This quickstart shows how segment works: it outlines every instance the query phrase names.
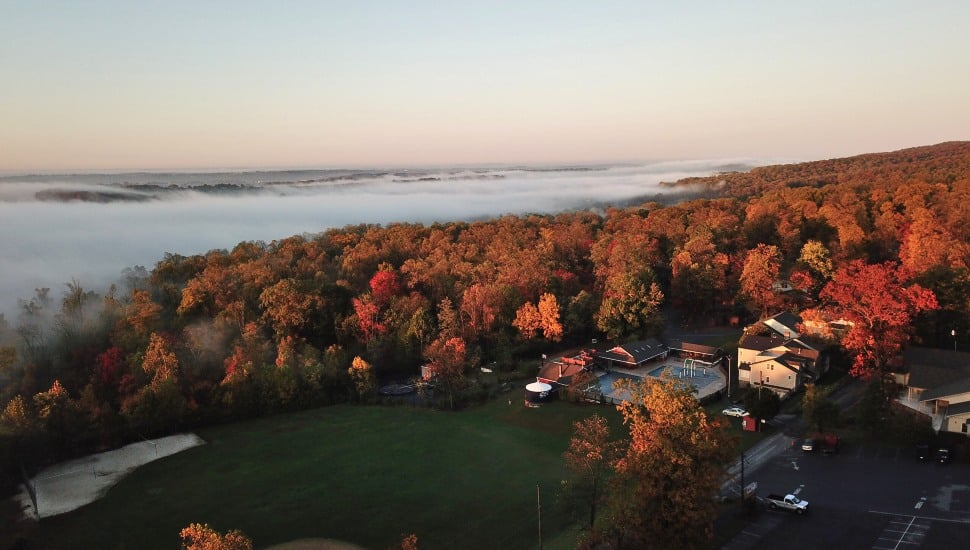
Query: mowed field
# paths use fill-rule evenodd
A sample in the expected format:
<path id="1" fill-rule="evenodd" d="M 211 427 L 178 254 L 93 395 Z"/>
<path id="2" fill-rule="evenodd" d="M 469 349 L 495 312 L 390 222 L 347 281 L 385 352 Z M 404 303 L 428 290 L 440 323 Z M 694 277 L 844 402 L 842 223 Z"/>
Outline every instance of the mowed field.
<path id="1" fill-rule="evenodd" d="M 554 402 L 537 409 L 526 409 L 518 390 L 494 402 L 457 413 L 408 407 L 337 406 L 211 428 L 198 432 L 207 444 L 144 466 L 109 491 L 105 497 L 74 512 L 41 521 L 42 548 L 166 549 L 179 548 L 179 530 L 193 522 L 208 523 L 217 530 L 242 529 L 254 542 L 256 548 L 307 537 L 339 539 L 376 549 L 388 548 L 400 540 L 402 533 L 416 533 L 421 549 L 450 548 L 538 548 L 537 482 L 541 489 L 543 548 L 573 548 L 578 532 L 558 492 L 564 473 L 562 453 L 567 448 L 573 422 L 595 413 L 607 417 L 617 435 L 623 429 L 614 408 Z"/>

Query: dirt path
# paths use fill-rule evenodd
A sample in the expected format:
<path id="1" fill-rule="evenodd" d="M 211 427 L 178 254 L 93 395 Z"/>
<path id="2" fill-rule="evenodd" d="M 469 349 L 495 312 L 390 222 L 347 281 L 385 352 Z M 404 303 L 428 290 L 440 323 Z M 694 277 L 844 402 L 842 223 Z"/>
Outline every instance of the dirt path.
<path id="1" fill-rule="evenodd" d="M 158 439 L 142 441 L 111 451 L 90 455 L 46 468 L 30 481 L 36 495 L 36 508 L 26 488 L 21 485 L 21 491 L 16 497 L 26 515 L 42 518 L 72 511 L 101 497 L 111 487 L 136 468 L 144 464 L 204 443 L 196 434 L 178 434 Z"/>

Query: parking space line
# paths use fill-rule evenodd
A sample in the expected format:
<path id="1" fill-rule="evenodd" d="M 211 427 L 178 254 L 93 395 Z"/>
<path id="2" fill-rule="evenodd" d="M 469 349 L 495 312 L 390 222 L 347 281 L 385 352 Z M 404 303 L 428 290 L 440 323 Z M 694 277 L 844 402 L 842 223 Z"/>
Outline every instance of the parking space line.
<path id="1" fill-rule="evenodd" d="M 935 521 L 956 523 L 963 524 L 970 524 L 970 519 L 958 519 L 927 516 L 922 516 L 918 515 L 914 516 L 905 515 L 897 513 L 874 510 L 868 510 L 868 513 L 883 515 L 903 517 L 913 517 L 917 519 L 929 521 Z"/>

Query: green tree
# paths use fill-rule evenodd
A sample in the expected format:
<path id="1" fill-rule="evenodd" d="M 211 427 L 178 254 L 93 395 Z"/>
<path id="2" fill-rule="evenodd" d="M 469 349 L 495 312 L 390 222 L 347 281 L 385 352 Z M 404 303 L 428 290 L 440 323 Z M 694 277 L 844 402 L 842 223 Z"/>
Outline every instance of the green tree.
<path id="1" fill-rule="evenodd" d="M 803 246 L 801 250 L 799 260 L 808 266 L 815 273 L 825 280 L 830 280 L 834 274 L 834 270 L 829 251 L 821 242 L 813 240 L 809 240 Z"/>
<path id="2" fill-rule="evenodd" d="M 874 433 L 885 428 L 886 420 L 890 413 L 889 402 L 886 385 L 878 380 L 872 380 L 867 386 L 865 392 L 859 402 L 856 410 L 858 414 L 859 423 L 866 429 Z"/>
<path id="3" fill-rule="evenodd" d="M 812 384 L 806 384 L 806 389 L 803 398 L 802 406 L 803 412 L 803 417 L 808 425 L 817 432 L 823 433 L 828 429 L 834 428 L 838 425 L 840 413 L 839 407 L 822 393 L 816 385 Z"/>
<path id="4" fill-rule="evenodd" d="M 663 325 L 663 318 L 660 310 L 664 296 L 658 284 L 653 281 L 652 273 L 646 272 L 639 275 L 624 272 L 610 279 L 604 292 L 604 297 L 596 317 L 597 327 L 611 339 L 617 340 L 630 336 L 645 336 L 658 334 Z"/>
<path id="5" fill-rule="evenodd" d="M 177 429 L 187 409 L 187 402 L 174 378 L 167 378 L 151 385 L 140 388 L 135 395 L 125 400 L 122 404 L 122 414 L 127 420 L 130 427 L 145 435 L 169 433 Z"/>
<path id="6" fill-rule="evenodd" d="M 779 396 L 773 391 L 759 391 L 759 388 L 750 387 L 746 389 L 743 398 L 743 402 L 746 409 L 754 418 L 768 420 L 775 417 L 781 410 L 781 401 Z"/>
<path id="7" fill-rule="evenodd" d="M 569 480 L 564 482 L 565 488 L 571 496 L 575 497 L 588 508 L 590 530 L 596 525 L 597 511 L 604 498 L 603 488 L 610 475 L 616 455 L 617 443 L 610 440 L 610 432 L 608 423 L 604 418 L 594 414 L 582 421 L 574 422 L 574 433 L 567 450 L 563 455 L 566 467 L 570 475 Z"/>

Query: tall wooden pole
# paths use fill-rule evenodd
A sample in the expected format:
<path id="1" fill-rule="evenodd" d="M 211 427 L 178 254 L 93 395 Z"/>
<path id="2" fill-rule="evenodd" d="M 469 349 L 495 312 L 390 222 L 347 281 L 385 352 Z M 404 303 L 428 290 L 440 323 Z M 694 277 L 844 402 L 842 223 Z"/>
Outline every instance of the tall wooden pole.
<path id="1" fill-rule="evenodd" d="M 541 516 L 541 511 L 540 488 L 539 484 L 538 482 L 536 487 L 537 491 L 537 503 L 538 525 L 539 550 L 542 550 L 543 545 L 542 542 Z"/>

